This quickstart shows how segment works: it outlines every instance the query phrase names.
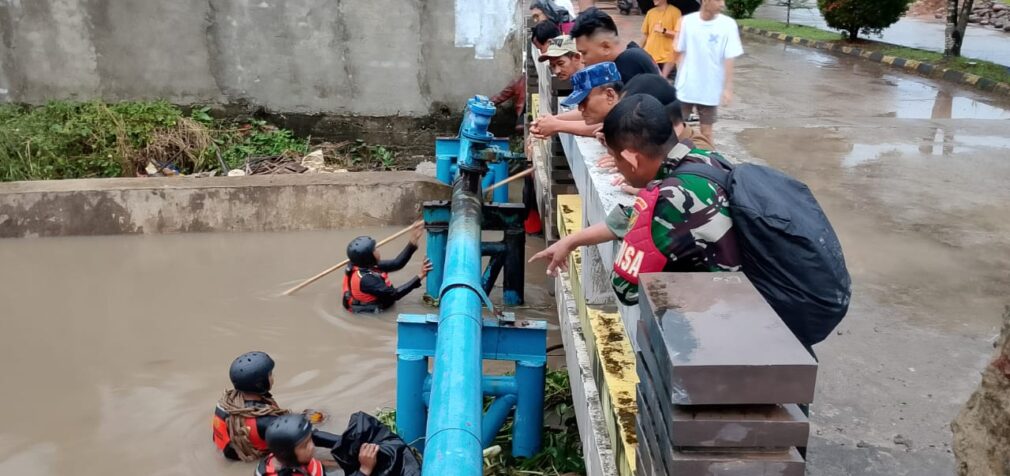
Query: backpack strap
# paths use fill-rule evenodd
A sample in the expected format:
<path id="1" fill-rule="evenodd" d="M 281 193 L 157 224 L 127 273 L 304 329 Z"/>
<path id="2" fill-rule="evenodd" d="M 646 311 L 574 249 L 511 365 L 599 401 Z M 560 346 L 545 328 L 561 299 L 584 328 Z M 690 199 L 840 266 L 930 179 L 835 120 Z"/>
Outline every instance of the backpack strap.
<path id="1" fill-rule="evenodd" d="M 709 180 L 715 183 L 728 193 L 730 192 L 730 172 L 718 168 L 710 165 L 696 162 L 683 162 L 675 168 L 675 174 L 686 174 L 698 176 Z"/>

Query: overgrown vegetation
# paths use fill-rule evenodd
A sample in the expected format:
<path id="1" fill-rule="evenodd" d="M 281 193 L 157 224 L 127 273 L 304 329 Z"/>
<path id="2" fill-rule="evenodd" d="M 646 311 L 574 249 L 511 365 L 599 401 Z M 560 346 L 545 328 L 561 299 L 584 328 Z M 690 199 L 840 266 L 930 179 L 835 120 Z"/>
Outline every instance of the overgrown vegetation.
<path id="1" fill-rule="evenodd" d="M 512 424 L 510 418 L 499 432 L 494 443 L 502 448 L 501 454 L 485 459 L 485 476 L 508 476 L 531 475 L 558 476 L 568 473 L 585 474 L 586 470 L 582 453 L 582 447 L 574 411 L 568 374 L 566 370 L 555 370 L 547 372 L 545 394 L 545 424 L 542 450 L 531 458 L 517 459 L 511 457 L 511 440 Z M 376 417 L 395 431 L 395 410 L 383 408 Z M 485 410 L 490 401 L 486 400 Z"/>
<path id="2" fill-rule="evenodd" d="M 864 50 L 878 51 L 884 54 L 933 64 L 943 67 L 972 74 L 995 81 L 1010 83 L 1010 69 L 998 64 L 972 58 L 956 57 L 946 57 L 941 53 L 891 45 L 890 44 L 865 40 L 854 42 L 847 41 L 841 37 L 839 33 L 805 26 L 787 26 L 781 22 L 770 20 L 749 19 L 739 21 L 739 25 L 752 27 L 786 34 L 815 41 L 836 42 L 858 47 Z"/>
<path id="3" fill-rule="evenodd" d="M 884 29 L 898 21 L 906 12 L 912 0 L 818 0 L 818 6 L 828 26 L 845 31 L 851 40 L 855 40 L 860 33 L 867 34 L 878 34 Z"/>
<path id="4" fill-rule="evenodd" d="M 383 146 L 370 145 L 360 141 L 335 144 L 311 144 L 310 139 L 297 137 L 292 131 L 276 127 L 263 120 L 215 119 L 208 108 L 196 108 L 186 115 L 182 109 L 164 101 L 108 103 L 98 102 L 54 102 L 38 107 L 0 105 L 0 181 L 109 177 L 129 177 L 153 173 L 161 175 L 188 174 L 216 171 L 222 174 L 231 169 L 242 168 L 250 158 L 269 157 L 287 157 L 298 161 L 313 148 L 322 148 L 327 165 L 350 170 L 394 170 L 399 166 L 395 152 Z"/>

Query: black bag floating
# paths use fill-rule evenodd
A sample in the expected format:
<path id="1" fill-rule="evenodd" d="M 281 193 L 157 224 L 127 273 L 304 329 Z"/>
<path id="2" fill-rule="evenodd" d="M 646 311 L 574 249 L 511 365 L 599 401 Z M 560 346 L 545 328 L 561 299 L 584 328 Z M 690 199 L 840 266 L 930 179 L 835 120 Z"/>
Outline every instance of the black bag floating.
<path id="1" fill-rule="evenodd" d="M 375 469 L 371 476 L 421 476 L 421 464 L 409 446 L 396 434 L 375 418 L 363 412 L 355 412 L 350 418 L 346 429 L 342 435 L 341 441 L 331 450 L 331 454 L 346 474 L 352 474 L 359 470 L 358 454 L 362 445 L 366 443 L 378 444 L 380 448 Z"/>
<path id="2" fill-rule="evenodd" d="M 846 315 L 851 297 L 851 279 L 846 267 L 841 245 L 829 221 L 808 187 L 801 182 L 775 169 L 753 164 L 743 164 L 734 167 L 713 153 L 712 157 L 733 169 L 730 173 L 703 163 L 685 162 L 676 168 L 676 173 L 701 176 L 714 182 L 728 192 L 733 224 L 741 248 L 742 270 L 748 278 L 799 340 L 808 347 L 825 339 Z"/>

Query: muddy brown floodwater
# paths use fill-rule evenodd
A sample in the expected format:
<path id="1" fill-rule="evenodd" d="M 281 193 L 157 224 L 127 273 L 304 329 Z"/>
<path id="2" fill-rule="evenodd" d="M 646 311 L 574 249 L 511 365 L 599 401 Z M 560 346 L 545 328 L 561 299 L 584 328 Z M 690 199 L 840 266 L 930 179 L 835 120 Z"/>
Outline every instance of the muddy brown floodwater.
<path id="1" fill-rule="evenodd" d="M 290 298 L 278 295 L 299 280 L 341 260 L 347 240 L 364 233 L 383 238 L 396 229 L 365 229 L 343 231 L 257 234 L 220 234 L 0 240 L 0 379 L 0 474 L 53 475 L 104 475 L 138 471 L 155 475 L 215 474 L 248 476 L 255 469 L 249 464 L 226 462 L 211 444 L 211 412 L 222 390 L 229 386 L 227 371 L 233 357 L 250 350 L 268 351 L 276 361 L 274 393 L 281 405 L 294 409 L 317 408 L 331 415 L 323 428 L 340 433 L 350 413 L 395 405 L 395 321 L 397 312 L 424 313 L 436 311 L 421 304 L 421 289 L 414 292 L 385 315 L 349 316 L 338 303 L 339 272 Z M 556 320 L 552 297 L 548 296 L 542 266 L 532 265 L 527 271 L 526 308 L 516 310 L 517 316 Z M 424 253 L 420 250 L 406 269 L 391 276 L 396 285 L 406 280 L 418 269 Z M 383 249 L 392 257 L 407 241 L 402 238 Z M 529 246 L 543 246 L 532 238 Z M 549 340 L 557 343 L 556 329 Z"/>

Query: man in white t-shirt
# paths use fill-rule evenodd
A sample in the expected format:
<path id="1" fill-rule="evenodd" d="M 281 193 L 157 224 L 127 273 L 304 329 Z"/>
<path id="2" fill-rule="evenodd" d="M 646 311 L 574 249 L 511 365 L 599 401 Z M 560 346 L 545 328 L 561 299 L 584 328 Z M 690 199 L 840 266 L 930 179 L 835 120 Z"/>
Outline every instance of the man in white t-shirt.
<path id="1" fill-rule="evenodd" d="M 733 74 L 734 58 L 744 54 L 736 21 L 720 13 L 725 6 L 725 0 L 702 0 L 700 12 L 687 15 L 682 18 L 676 49 L 680 54 L 676 84 L 679 99 L 683 106 L 684 118 L 688 117 L 693 110 L 697 109 L 701 124 L 701 131 L 714 144 L 712 128 L 716 120 L 717 106 L 728 105 L 733 95 Z"/>

